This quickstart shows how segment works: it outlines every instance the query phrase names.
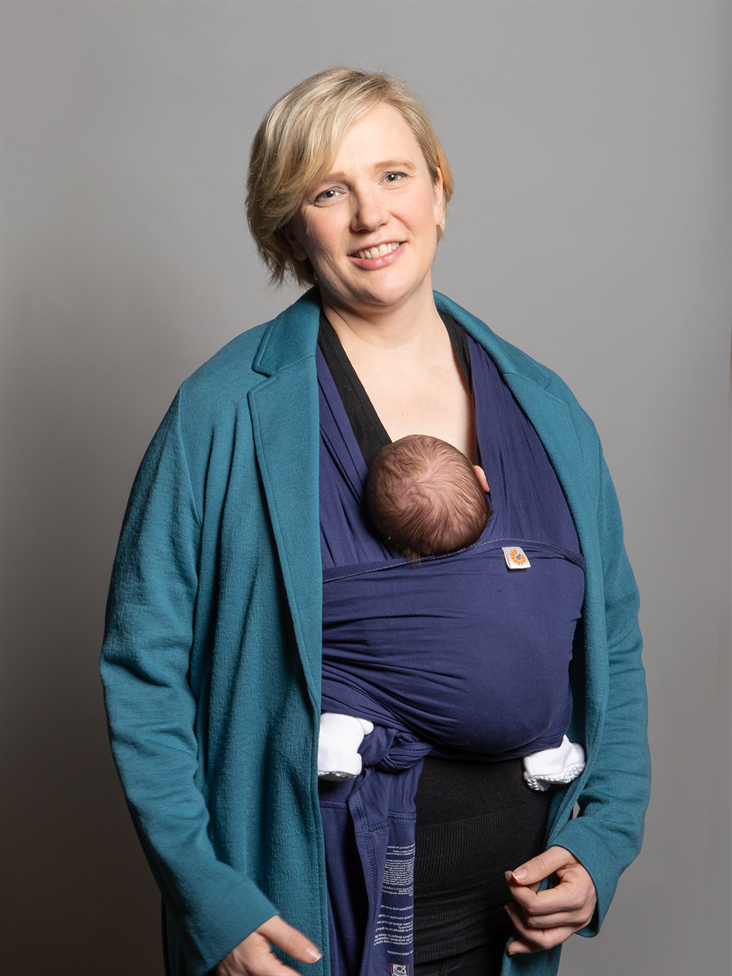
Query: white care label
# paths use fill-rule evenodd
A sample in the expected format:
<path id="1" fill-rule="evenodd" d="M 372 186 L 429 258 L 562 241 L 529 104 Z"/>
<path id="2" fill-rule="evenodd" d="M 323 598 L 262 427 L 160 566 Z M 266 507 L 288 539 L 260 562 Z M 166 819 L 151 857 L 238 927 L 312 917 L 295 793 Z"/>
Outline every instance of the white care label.
<path id="1" fill-rule="evenodd" d="M 502 547 L 507 567 L 512 570 L 530 568 L 530 563 L 522 548 L 518 546 Z"/>

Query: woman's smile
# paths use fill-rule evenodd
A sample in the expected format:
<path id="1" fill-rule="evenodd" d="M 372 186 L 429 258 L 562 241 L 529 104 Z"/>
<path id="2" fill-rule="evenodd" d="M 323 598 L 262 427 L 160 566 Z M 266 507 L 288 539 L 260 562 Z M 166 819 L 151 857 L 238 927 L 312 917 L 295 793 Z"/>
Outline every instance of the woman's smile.
<path id="1" fill-rule="evenodd" d="M 392 242 L 376 245 L 359 250 L 350 256 L 356 265 L 367 270 L 382 268 L 394 262 L 403 252 L 404 242 Z"/>

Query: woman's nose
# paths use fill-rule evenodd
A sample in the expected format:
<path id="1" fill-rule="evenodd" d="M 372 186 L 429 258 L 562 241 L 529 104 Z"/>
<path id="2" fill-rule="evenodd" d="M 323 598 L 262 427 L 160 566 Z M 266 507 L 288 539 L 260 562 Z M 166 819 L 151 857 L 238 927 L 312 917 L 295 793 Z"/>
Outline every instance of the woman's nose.
<path id="1" fill-rule="evenodd" d="M 378 191 L 363 188 L 352 195 L 355 203 L 351 224 L 352 231 L 365 231 L 372 230 L 382 225 L 387 219 L 386 211 L 379 197 Z"/>

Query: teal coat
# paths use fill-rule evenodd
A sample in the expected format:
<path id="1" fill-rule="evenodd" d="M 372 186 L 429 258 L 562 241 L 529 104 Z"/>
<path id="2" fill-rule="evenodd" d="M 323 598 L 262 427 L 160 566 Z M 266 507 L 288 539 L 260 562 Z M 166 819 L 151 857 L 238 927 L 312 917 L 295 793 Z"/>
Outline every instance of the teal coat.
<path id="1" fill-rule="evenodd" d="M 114 756 L 139 835 L 162 894 L 167 922 L 167 966 L 170 976 L 200 976 L 276 911 L 325 950 L 322 962 L 302 969 L 316 976 L 328 976 L 326 880 L 316 772 L 321 662 L 321 575 L 318 496 L 319 428 L 315 354 L 319 320 L 317 295 L 310 291 L 273 321 L 238 336 L 183 384 L 141 464 L 130 498 L 113 573 L 101 667 Z M 583 934 L 594 934 L 601 923 L 621 873 L 639 851 L 649 787 L 645 691 L 636 585 L 624 550 L 619 509 L 594 427 L 561 379 L 492 333 L 483 323 L 438 293 L 437 301 L 486 349 L 541 438 L 566 494 L 586 562 L 586 595 L 573 660 L 574 712 L 570 737 L 584 744 L 589 760 L 583 776 L 553 798 L 547 841 L 570 849 L 589 870 L 598 892 L 598 912 Z M 558 968 L 559 950 L 505 959 L 503 973 L 554 974 Z"/>

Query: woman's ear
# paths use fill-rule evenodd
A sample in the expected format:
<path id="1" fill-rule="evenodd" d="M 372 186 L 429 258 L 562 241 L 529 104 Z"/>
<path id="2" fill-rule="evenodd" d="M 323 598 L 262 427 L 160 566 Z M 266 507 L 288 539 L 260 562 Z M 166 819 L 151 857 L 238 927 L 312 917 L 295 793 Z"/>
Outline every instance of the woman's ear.
<path id="1" fill-rule="evenodd" d="M 435 222 L 437 226 L 441 226 L 444 222 L 445 218 L 444 189 L 444 182 L 441 169 L 438 166 L 437 173 L 437 178 L 433 183 L 434 209 Z"/>
<path id="2" fill-rule="evenodd" d="M 290 245 L 292 249 L 295 259 L 299 261 L 303 261 L 307 260 L 308 256 L 293 226 L 293 218 L 286 224 L 282 227 L 282 232 Z"/>
<path id="3" fill-rule="evenodd" d="M 477 478 L 480 484 L 482 489 L 485 493 L 489 493 L 490 490 L 485 473 L 482 467 L 475 465 L 473 467 Z"/>

